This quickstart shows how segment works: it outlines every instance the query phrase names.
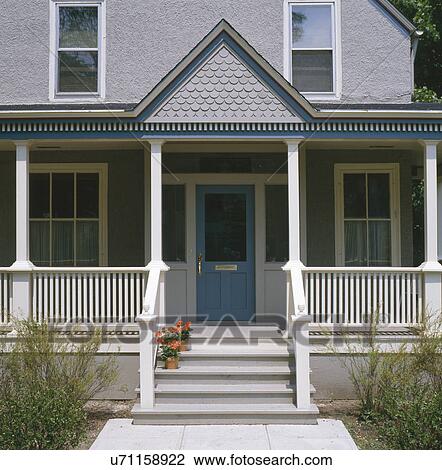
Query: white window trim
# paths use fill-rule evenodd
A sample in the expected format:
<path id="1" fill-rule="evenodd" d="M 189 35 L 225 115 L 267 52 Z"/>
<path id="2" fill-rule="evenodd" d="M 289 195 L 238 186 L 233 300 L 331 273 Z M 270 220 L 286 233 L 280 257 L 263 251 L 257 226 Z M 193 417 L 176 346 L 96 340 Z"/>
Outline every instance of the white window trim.
<path id="1" fill-rule="evenodd" d="M 334 75 L 333 80 L 334 92 L 315 93 L 309 92 L 299 92 L 310 101 L 327 101 L 340 100 L 342 95 L 342 55 L 341 32 L 341 0 L 284 0 L 284 78 L 292 84 L 292 47 L 291 8 L 293 4 L 304 4 L 309 5 L 322 4 L 331 5 L 334 12 L 334 21 L 332 21 L 333 37 L 333 73 Z"/>
<path id="2" fill-rule="evenodd" d="M 99 238 L 99 266 L 104 267 L 108 266 L 108 207 L 107 203 L 108 197 L 108 164 L 106 163 L 55 163 L 43 163 L 39 164 L 30 164 L 29 173 L 45 173 L 49 172 L 62 173 L 69 173 L 73 172 L 82 173 L 99 173 Z"/>
<path id="3" fill-rule="evenodd" d="M 106 53 L 106 5 L 105 0 L 50 0 L 50 36 L 49 59 L 49 97 L 50 101 L 76 102 L 93 101 L 101 100 L 105 98 Z M 97 84 L 98 88 L 97 92 L 87 93 L 58 93 L 58 9 L 60 5 L 67 6 L 94 6 L 98 7 L 98 71 Z"/>
<path id="4" fill-rule="evenodd" d="M 335 199 L 335 258 L 337 266 L 345 266 L 344 214 L 344 195 L 343 178 L 344 174 L 353 173 L 386 173 L 390 175 L 390 197 L 391 219 L 391 244 L 392 266 L 401 267 L 401 245 L 400 222 L 400 167 L 399 163 L 375 164 L 335 164 L 334 171 Z"/>

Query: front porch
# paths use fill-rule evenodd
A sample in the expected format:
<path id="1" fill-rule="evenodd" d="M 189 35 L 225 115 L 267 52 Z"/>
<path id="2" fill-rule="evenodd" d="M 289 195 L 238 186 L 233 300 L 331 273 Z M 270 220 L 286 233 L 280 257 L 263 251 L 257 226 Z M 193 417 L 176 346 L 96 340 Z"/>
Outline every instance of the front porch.
<path id="1" fill-rule="evenodd" d="M 9 323 L 11 315 L 43 321 L 62 328 L 74 324 L 105 325 L 120 329 L 139 322 L 140 402 L 133 409 L 134 423 L 164 424 L 176 419 L 190 423 L 316 423 L 318 411 L 311 401 L 309 331 L 313 328 L 369 328 L 372 315 L 378 315 L 382 328 L 403 329 L 420 322 L 426 308 L 440 311 L 442 287 L 437 252 L 437 174 L 437 142 L 390 142 L 388 150 L 375 149 L 371 141 L 348 141 L 342 149 L 338 143 L 291 140 L 228 142 L 208 141 L 158 141 L 123 143 L 82 143 L 74 150 L 71 143 L 57 141 L 57 149 L 36 149 L 49 146 L 47 142 L 15 144 L 16 262 L 1 271 L 2 322 Z M 254 335 L 262 336 L 269 324 L 275 336 L 269 344 L 259 342 L 253 346 L 235 342 L 228 348 L 210 347 L 210 337 L 193 352 L 183 354 L 183 366 L 178 375 L 165 376 L 158 362 L 154 334 L 158 327 L 178 318 L 206 323 L 241 322 L 255 327 Z M 426 193 L 425 262 L 414 267 L 412 194 L 412 173 L 419 174 L 422 165 Z M 13 174 L 14 154 L 4 152 L 1 159 Z M 131 267 L 112 267 L 113 261 L 134 260 Z M 187 411 L 179 413 L 182 398 L 190 401 Z M 2 208 L 12 219 L 13 206 Z M 325 259 L 330 266 L 318 266 Z M 207 367 L 197 367 L 202 359 Z"/>
<path id="2" fill-rule="evenodd" d="M 425 248 L 412 240 L 421 234 L 412 228 L 420 223 L 413 208 L 412 191 L 416 182 L 428 177 L 427 191 L 433 191 L 437 184 L 435 152 L 438 146 L 431 141 L 424 145 L 416 141 L 348 141 L 344 144 L 333 141 L 261 141 L 174 141 L 149 144 L 120 142 L 74 144 L 60 141 L 16 144 L 16 182 L 14 189 L 14 156 L 12 144 L 3 143 L 0 161 L 3 178 L 1 211 L 3 215 L 0 279 L 0 320 L 8 324 L 11 315 L 53 323 L 134 324 L 143 307 L 148 275 L 152 267 L 164 269 L 165 316 L 171 320 L 180 317 L 196 321 L 236 320 L 248 323 L 275 323 L 285 328 L 287 316 L 287 276 L 282 269 L 290 259 L 288 268 L 302 271 L 304 302 L 299 303 L 318 326 L 369 325 L 371 314 L 378 313 L 380 322 L 386 326 L 406 326 L 419 322 L 427 304 L 440 309 L 440 275 L 437 271 L 437 201 L 432 197 L 426 208 L 426 264 L 418 257 Z M 230 223 L 223 220 L 206 222 L 198 216 L 198 190 L 202 188 L 250 188 L 251 214 L 232 243 L 243 244 L 246 252 L 237 254 L 226 238 L 214 239 L 211 249 L 224 249 L 213 265 L 204 255 L 199 233 L 210 223 Z M 252 264 L 244 285 L 251 286 L 249 299 L 239 296 L 232 301 L 248 303 L 247 317 L 235 317 L 235 308 L 215 309 L 215 316 L 206 315 L 198 301 L 199 280 L 210 271 L 238 280 L 243 256 Z M 343 204 L 351 205 L 343 187 L 362 178 L 388 178 L 386 194 L 378 194 L 377 209 L 382 217 L 359 216 L 345 217 Z M 57 177 L 71 177 L 75 184 L 75 206 L 84 204 L 80 190 L 89 198 L 89 212 L 55 213 L 55 209 L 54 197 L 73 202 L 73 198 L 57 186 Z M 365 223 L 368 237 L 351 228 Z M 212 290 L 221 298 L 221 285 L 211 285 Z M 368 227 L 386 228 L 370 235 Z M 59 242 L 64 232 L 68 242 Z M 220 232 L 233 229 L 226 225 Z M 226 244 L 232 255 L 226 255 Z"/>

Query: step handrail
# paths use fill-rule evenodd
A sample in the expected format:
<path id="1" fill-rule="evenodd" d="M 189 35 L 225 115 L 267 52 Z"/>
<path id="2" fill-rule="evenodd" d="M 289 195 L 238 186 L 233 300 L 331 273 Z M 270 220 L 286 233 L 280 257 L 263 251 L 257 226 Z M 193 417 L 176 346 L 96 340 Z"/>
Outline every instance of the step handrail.
<path id="1" fill-rule="evenodd" d="M 303 277 L 302 265 L 292 265 L 286 266 L 287 276 L 287 334 L 292 337 L 295 360 L 296 405 L 300 409 L 310 409 L 311 405 L 310 392 L 310 377 L 309 326 L 311 318 L 306 311 L 306 301 Z"/>
<path id="2" fill-rule="evenodd" d="M 155 341 L 155 332 L 158 327 L 159 321 L 161 314 L 161 305 L 160 292 L 162 272 L 160 268 L 154 267 L 150 269 L 143 302 L 143 308 L 141 314 L 137 317 L 140 327 L 140 399 L 141 407 L 147 409 L 153 408 L 155 404 L 155 383 L 154 379 L 157 353 L 157 345 Z"/>

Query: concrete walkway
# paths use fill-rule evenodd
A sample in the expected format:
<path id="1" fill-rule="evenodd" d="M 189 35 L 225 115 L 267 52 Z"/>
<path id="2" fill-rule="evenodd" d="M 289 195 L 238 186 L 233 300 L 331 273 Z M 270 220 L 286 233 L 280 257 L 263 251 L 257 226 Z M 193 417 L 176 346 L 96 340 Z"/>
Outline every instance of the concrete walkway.
<path id="1" fill-rule="evenodd" d="M 197 425 L 155 426 L 140 425 L 134 426 L 131 419 L 113 419 L 108 421 L 92 446 L 91 450 L 197 450 L 355 450 L 357 446 L 341 421 L 333 420 L 320 420 L 318 425 Z"/>

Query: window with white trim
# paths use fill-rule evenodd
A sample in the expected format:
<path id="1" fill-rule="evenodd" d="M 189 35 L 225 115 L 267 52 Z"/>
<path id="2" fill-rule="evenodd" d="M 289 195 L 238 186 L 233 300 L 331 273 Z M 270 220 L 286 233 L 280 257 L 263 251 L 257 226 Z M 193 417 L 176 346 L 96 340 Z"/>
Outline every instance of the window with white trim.
<path id="1" fill-rule="evenodd" d="M 289 3 L 290 76 L 293 86 L 303 94 L 312 95 L 338 95 L 337 80 L 338 76 L 337 69 L 338 62 L 336 33 L 337 27 L 336 0 L 330 1 L 308 1 L 299 0 Z"/>
<path id="2" fill-rule="evenodd" d="M 62 267 L 87 266 L 91 267 L 105 265 L 105 202 L 106 170 L 105 166 L 93 167 L 84 166 L 78 169 L 70 166 L 65 168 L 61 165 L 56 168 L 51 168 L 46 165 L 34 165 L 31 169 L 29 186 L 30 194 L 30 254 L 32 262 L 38 266 L 51 266 Z"/>
<path id="3" fill-rule="evenodd" d="M 103 97 L 104 93 L 104 3 L 100 0 L 94 2 L 80 1 L 67 1 L 59 0 L 52 3 L 53 10 L 52 15 L 53 20 L 51 60 L 53 72 L 53 97 L 62 98 Z"/>
<path id="4" fill-rule="evenodd" d="M 367 168 L 363 168 L 356 165 L 336 165 L 335 172 L 336 196 L 337 260 L 339 265 L 351 267 L 375 267 L 390 266 L 400 264 L 398 209 L 399 205 L 398 180 L 399 169 L 396 164 L 374 166 Z"/>

